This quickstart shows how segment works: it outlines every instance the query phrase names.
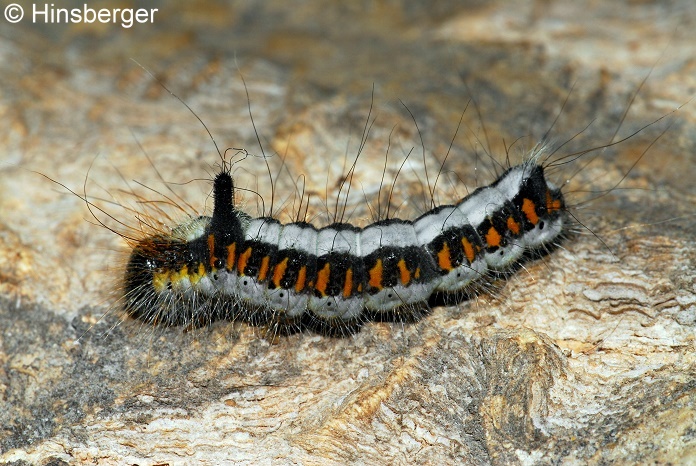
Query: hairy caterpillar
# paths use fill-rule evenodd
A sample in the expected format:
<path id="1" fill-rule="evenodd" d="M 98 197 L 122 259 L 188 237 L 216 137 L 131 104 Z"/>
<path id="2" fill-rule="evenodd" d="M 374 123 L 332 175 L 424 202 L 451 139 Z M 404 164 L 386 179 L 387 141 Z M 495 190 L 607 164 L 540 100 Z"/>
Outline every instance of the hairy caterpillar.
<path id="1" fill-rule="evenodd" d="M 391 312 L 403 307 L 424 305 L 434 292 L 462 292 L 473 282 L 485 277 L 488 270 L 505 271 L 516 263 L 524 253 L 536 251 L 554 242 L 564 230 L 565 204 L 560 190 L 545 180 L 543 167 L 530 162 L 509 169 L 493 184 L 480 188 L 455 205 L 439 206 L 414 221 L 389 219 L 360 228 L 344 223 L 318 229 L 305 222 L 282 224 L 271 217 L 253 218 L 234 208 L 234 185 L 228 167 L 224 166 L 214 179 L 214 209 L 211 217 L 199 217 L 176 227 L 170 236 L 148 236 L 136 245 L 130 257 L 125 275 L 125 301 L 128 314 L 148 322 L 178 325 L 218 316 L 227 318 L 245 315 L 253 321 L 271 319 L 283 325 L 296 324 L 306 312 L 326 322 L 349 323 L 360 319 L 362 311 Z"/>
<path id="2" fill-rule="evenodd" d="M 463 297 L 490 277 L 506 274 L 518 267 L 525 258 L 538 256 L 555 247 L 574 225 L 561 189 L 546 179 L 545 169 L 619 142 L 625 139 L 551 160 L 553 153 L 546 156 L 542 145 L 537 146 L 522 164 L 510 167 L 491 184 L 480 188 L 454 204 L 437 206 L 412 221 L 393 218 L 383 219 L 361 228 L 348 223 L 335 223 L 320 229 L 307 222 L 282 223 L 271 217 L 253 218 L 235 206 L 235 187 L 230 164 L 222 155 L 220 169 L 213 181 L 214 208 L 211 216 L 198 216 L 178 225 L 140 238 L 129 238 L 132 249 L 124 274 L 121 299 L 126 314 L 150 324 L 198 326 L 220 319 L 237 320 L 270 327 L 277 333 L 308 327 L 330 334 L 344 334 L 370 319 L 416 316 L 441 297 Z"/>

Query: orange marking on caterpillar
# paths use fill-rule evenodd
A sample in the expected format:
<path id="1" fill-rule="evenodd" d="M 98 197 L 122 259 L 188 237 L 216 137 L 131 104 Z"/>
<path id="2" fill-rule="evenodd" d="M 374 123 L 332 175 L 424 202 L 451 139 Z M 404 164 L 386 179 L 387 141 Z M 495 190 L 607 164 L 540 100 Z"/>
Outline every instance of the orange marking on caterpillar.
<path id="1" fill-rule="evenodd" d="M 353 284 L 353 273 L 352 268 L 348 268 L 346 272 L 345 280 L 344 284 L 343 295 L 344 298 L 349 298 L 351 295 Z"/>
<path id="2" fill-rule="evenodd" d="M 438 259 L 438 264 L 441 269 L 449 271 L 452 270 L 451 258 L 450 251 L 448 244 L 444 242 L 441 250 L 437 253 Z"/>
<path id="3" fill-rule="evenodd" d="M 227 246 L 228 253 L 226 267 L 228 271 L 230 271 L 234 268 L 235 260 L 236 247 L 236 243 L 233 243 Z"/>
<path id="4" fill-rule="evenodd" d="M 521 229 L 519 223 L 516 222 L 512 216 L 509 216 L 507 220 L 507 227 L 514 235 L 518 235 L 519 234 Z"/>
<path id="5" fill-rule="evenodd" d="M 474 261 L 476 253 L 473 246 L 469 240 L 465 237 L 462 237 L 461 241 L 464 251 L 466 257 L 470 264 Z"/>
<path id="6" fill-rule="evenodd" d="M 240 275 L 244 275 L 244 270 L 252 253 L 252 247 L 248 247 L 239 257 L 239 259 L 237 265 L 238 272 Z"/>
<path id="7" fill-rule="evenodd" d="M 269 270 L 270 257 L 265 255 L 262 259 L 260 268 L 258 276 L 258 280 L 260 281 L 264 281 L 265 280 Z"/>
<path id="8" fill-rule="evenodd" d="M 536 207 L 533 201 L 529 199 L 523 199 L 522 210 L 525 215 L 527 219 L 531 224 L 535 225 L 539 222 L 539 218 L 536 212 Z"/>
<path id="9" fill-rule="evenodd" d="M 399 269 L 401 282 L 404 285 L 408 285 L 411 280 L 411 274 L 406 265 L 406 261 L 402 258 L 398 263 L 397 265 Z"/>
<path id="10" fill-rule="evenodd" d="M 297 280 L 295 286 L 295 290 L 296 292 L 300 292 L 304 289 L 306 281 L 306 275 L 307 271 L 306 266 L 301 266 L 300 271 L 299 269 Z"/>
<path id="11" fill-rule="evenodd" d="M 217 259 L 214 254 L 215 243 L 215 239 L 214 234 L 209 234 L 207 240 L 208 247 L 209 253 L 209 264 L 211 269 L 213 269 L 216 267 L 214 265 L 217 260 Z"/>
<path id="12" fill-rule="evenodd" d="M 316 283 L 314 287 L 320 293 L 322 297 L 326 296 L 326 288 L 327 288 L 330 275 L 330 265 L 328 262 L 324 265 L 323 269 L 318 272 L 317 277 Z"/>
<path id="13" fill-rule="evenodd" d="M 485 236 L 486 244 L 487 242 L 488 247 L 499 247 L 501 242 L 502 237 L 494 227 L 490 227 L 488 231 Z"/>
<path id="14" fill-rule="evenodd" d="M 547 190 L 546 195 L 547 212 L 552 213 L 561 209 L 561 203 L 560 199 L 552 199 L 550 190 Z"/>
<path id="15" fill-rule="evenodd" d="M 368 272 L 370 277 L 368 282 L 370 286 L 380 291 L 383 287 L 382 286 L 383 265 L 381 259 L 377 259 L 375 266 Z"/>
<path id="16" fill-rule="evenodd" d="M 276 288 L 280 288 L 280 283 L 285 273 L 287 266 L 289 258 L 287 257 L 276 265 L 273 272 L 272 282 Z"/>

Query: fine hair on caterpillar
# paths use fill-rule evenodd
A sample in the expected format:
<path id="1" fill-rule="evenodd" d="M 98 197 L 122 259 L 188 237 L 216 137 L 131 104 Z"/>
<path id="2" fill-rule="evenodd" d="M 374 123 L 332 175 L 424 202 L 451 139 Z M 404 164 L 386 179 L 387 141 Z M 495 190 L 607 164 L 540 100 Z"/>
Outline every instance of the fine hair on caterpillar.
<path id="1" fill-rule="evenodd" d="M 397 219 L 398 206 L 392 203 L 397 178 L 413 152 L 408 149 L 390 185 L 385 183 L 392 134 L 388 139 L 382 179 L 374 201 L 363 195 L 374 222 L 359 226 L 353 223 L 347 202 L 360 156 L 374 122 L 371 107 L 363 126 L 360 148 L 338 186 L 328 225 L 321 227 L 311 224 L 302 183 L 295 184 L 299 199 L 292 221 L 283 223 L 274 218 L 275 181 L 267 157 L 263 156 L 271 182 L 270 203 L 262 199 L 262 216 L 254 218 L 239 207 L 234 167 L 250 154 L 243 149 L 220 151 L 210 131 L 191 108 L 182 102 L 204 126 L 220 157 L 212 182 L 213 211 L 208 215 L 200 215 L 166 183 L 167 192 L 150 191 L 162 199 L 156 202 L 134 193 L 140 211 L 130 210 L 136 219 L 135 227 L 110 214 L 87 195 L 83 197 L 96 221 L 125 238 L 131 249 L 120 286 L 118 304 L 128 316 L 145 323 L 168 326 L 199 327 L 217 320 L 241 321 L 266 328 L 273 335 L 309 328 L 328 335 L 348 335 L 370 320 L 414 321 L 439 303 L 460 303 L 494 280 L 514 272 L 526 261 L 548 253 L 582 225 L 571 211 L 563 187 L 604 149 L 620 144 L 665 117 L 652 122 L 629 135 L 615 140 L 624 116 L 610 141 L 582 151 L 559 154 L 567 142 L 550 150 L 545 137 L 517 164 L 511 163 L 509 152 L 504 163 L 498 163 L 493 181 L 439 206 L 436 188 L 444 184 L 449 151 L 443 156 L 433 178 L 428 173 L 425 144 L 416 119 L 407 106 L 422 146 L 424 193 L 428 206 L 413 220 Z M 575 167 L 579 161 L 580 167 L 561 183 L 551 178 L 559 168 Z M 617 188 L 623 178 L 604 192 L 591 194 L 586 203 Z M 250 118 L 262 153 L 264 149 L 254 123 L 247 91 Z M 165 214 L 173 206 L 186 220 Z"/>

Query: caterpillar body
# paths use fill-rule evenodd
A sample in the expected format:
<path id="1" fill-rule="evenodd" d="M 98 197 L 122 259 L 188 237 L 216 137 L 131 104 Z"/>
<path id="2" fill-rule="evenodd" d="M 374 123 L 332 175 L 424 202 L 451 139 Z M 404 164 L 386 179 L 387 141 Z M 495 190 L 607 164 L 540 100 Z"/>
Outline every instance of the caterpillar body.
<path id="1" fill-rule="evenodd" d="M 213 211 L 211 216 L 200 216 L 178 226 L 168 233 L 157 233 L 141 239 L 134 245 L 126 268 L 123 301 L 128 315 L 149 323 L 167 325 L 198 325 L 219 319 L 242 320 L 258 325 L 269 325 L 281 332 L 308 326 L 330 334 L 339 333 L 370 318 L 378 319 L 389 314 L 407 315 L 415 310 L 428 309 L 428 300 L 437 295 L 460 295 L 492 274 L 508 272 L 519 264 L 522 258 L 549 250 L 567 232 L 568 214 L 561 189 L 547 180 L 538 154 L 525 163 L 509 168 L 492 184 L 479 188 L 455 204 L 435 207 L 415 220 L 387 219 L 360 228 L 347 223 L 335 223 L 320 229 L 305 221 L 283 224 L 271 217 L 253 218 L 235 207 L 235 188 L 229 164 L 224 161 L 213 182 Z"/>

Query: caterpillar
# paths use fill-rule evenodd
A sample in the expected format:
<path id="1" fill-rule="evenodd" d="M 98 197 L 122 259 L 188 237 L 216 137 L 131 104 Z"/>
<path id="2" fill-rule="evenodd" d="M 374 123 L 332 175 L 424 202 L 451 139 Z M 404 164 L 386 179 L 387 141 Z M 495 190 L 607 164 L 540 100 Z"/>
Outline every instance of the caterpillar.
<path id="1" fill-rule="evenodd" d="M 178 225 L 137 238 L 129 238 L 131 249 L 123 277 L 120 300 L 126 315 L 152 325 L 198 327 L 216 320 L 242 321 L 272 329 L 273 335 L 308 328 L 330 335 L 343 335 L 357 331 L 366 320 L 417 318 L 443 299 L 461 300 L 492 278 L 506 275 L 519 268 L 525 260 L 543 255 L 559 245 L 571 230 L 574 223 L 561 188 L 546 178 L 546 170 L 594 151 L 618 144 L 643 130 L 645 126 L 626 138 L 552 160 L 542 144 L 537 145 L 523 163 L 508 167 L 495 181 L 450 204 L 435 206 L 414 220 L 387 218 L 362 227 L 340 221 L 320 228 L 305 221 L 282 223 L 271 216 L 252 217 L 237 207 L 231 163 L 220 153 L 219 169 L 212 181 L 213 210 L 210 216 L 196 216 Z"/>
<path id="2" fill-rule="evenodd" d="M 363 311 L 379 313 L 397 311 L 401 308 L 424 306 L 434 292 L 457 293 L 486 276 L 488 271 L 504 271 L 516 264 L 524 254 L 538 251 L 555 242 L 564 231 L 566 212 L 562 191 L 544 178 L 544 167 L 531 161 L 509 169 L 491 185 L 479 188 L 456 204 L 438 206 L 415 220 L 388 219 L 360 228 L 347 223 L 336 223 L 320 229 L 306 222 L 282 224 L 272 217 L 254 218 L 235 208 L 233 180 L 228 165 L 224 165 L 213 181 L 214 208 L 211 217 L 198 217 L 173 229 L 171 235 L 150 236 L 139 241 L 132 251 L 125 273 L 125 305 L 128 314 L 146 322 L 176 325 L 219 317 L 235 318 L 237 313 L 257 322 L 272 319 L 282 326 L 295 325 L 308 313 L 334 327 L 359 321 Z"/>

